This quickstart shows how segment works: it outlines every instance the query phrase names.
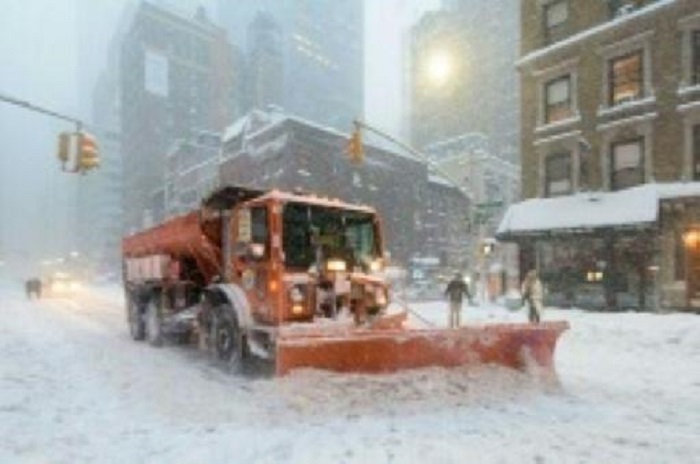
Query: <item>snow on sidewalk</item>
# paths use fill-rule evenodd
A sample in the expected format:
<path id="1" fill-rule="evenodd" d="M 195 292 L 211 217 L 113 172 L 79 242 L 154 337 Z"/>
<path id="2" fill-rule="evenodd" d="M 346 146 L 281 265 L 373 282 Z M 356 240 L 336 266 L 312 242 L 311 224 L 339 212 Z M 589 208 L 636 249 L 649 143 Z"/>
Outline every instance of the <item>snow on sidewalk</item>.
<path id="1" fill-rule="evenodd" d="M 75 302 L 55 301 L 25 302 L 18 293 L 0 292 L 0 463 L 26 463 L 201 463 L 446 462 L 690 462 L 700 454 L 696 425 L 700 422 L 700 317 L 688 315 L 606 314 L 549 310 L 546 319 L 567 318 L 573 328 L 563 336 L 556 356 L 561 389 L 546 388 L 519 372 L 498 368 L 444 370 L 435 368 L 379 376 L 343 375 L 304 370 L 281 379 L 241 378 L 226 374 L 193 350 L 173 346 L 156 349 L 128 339 L 119 291 L 104 290 Z M 524 320 L 524 314 L 495 308 L 465 308 L 465 320 Z M 439 322 L 446 319 L 446 306 L 442 302 L 415 306 L 423 317 Z"/>

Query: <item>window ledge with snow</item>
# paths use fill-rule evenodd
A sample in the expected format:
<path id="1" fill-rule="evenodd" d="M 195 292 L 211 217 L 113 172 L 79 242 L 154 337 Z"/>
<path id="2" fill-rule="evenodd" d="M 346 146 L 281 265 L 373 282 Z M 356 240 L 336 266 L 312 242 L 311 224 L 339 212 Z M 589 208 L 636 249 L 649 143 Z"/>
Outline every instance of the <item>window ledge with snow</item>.
<path id="1" fill-rule="evenodd" d="M 657 112 L 649 112 L 641 114 L 613 120 L 597 126 L 597 131 L 605 131 L 616 128 L 622 126 L 633 124 L 638 124 L 653 120 L 659 117 Z"/>
<path id="2" fill-rule="evenodd" d="M 597 116 L 600 117 L 604 117 L 615 116 L 619 114 L 631 111 L 648 106 L 655 105 L 656 101 L 655 94 L 647 97 L 632 100 L 612 106 L 602 106 L 598 109 Z"/>
<path id="3" fill-rule="evenodd" d="M 687 84 L 680 87 L 679 88 L 677 94 L 680 97 L 684 97 L 692 94 L 699 93 L 700 93 L 700 84 L 696 84 L 688 85 Z"/>
<path id="4" fill-rule="evenodd" d="M 539 125 L 534 130 L 535 134 L 540 134 L 556 130 L 556 129 L 567 128 L 570 126 L 575 125 L 581 122 L 581 117 L 579 113 L 578 113 L 573 116 L 568 118 L 553 122 Z"/>
<path id="5" fill-rule="evenodd" d="M 683 113 L 692 111 L 697 110 L 700 108 L 700 101 L 691 101 L 691 102 L 684 104 L 680 105 L 677 107 L 677 111 Z"/>

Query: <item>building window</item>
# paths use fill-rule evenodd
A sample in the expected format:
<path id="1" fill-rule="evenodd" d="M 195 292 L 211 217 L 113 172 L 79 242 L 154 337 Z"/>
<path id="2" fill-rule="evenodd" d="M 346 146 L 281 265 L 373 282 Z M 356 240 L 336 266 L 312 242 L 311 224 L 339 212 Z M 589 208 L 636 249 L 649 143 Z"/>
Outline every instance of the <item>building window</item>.
<path id="1" fill-rule="evenodd" d="M 692 168 L 693 180 L 700 180 L 700 124 L 692 126 L 692 150 L 693 164 Z"/>
<path id="2" fill-rule="evenodd" d="M 562 38 L 564 29 L 569 16 L 568 5 L 568 0 L 555 0 L 544 6 L 544 35 L 546 43 L 551 43 Z"/>
<path id="3" fill-rule="evenodd" d="M 700 85 L 700 29 L 692 32 L 692 42 L 691 46 L 692 50 L 692 60 L 691 81 L 692 85 Z"/>
<path id="4" fill-rule="evenodd" d="M 571 117 L 572 113 L 571 84 L 571 76 L 567 75 L 548 82 L 545 86 L 545 123 L 551 123 L 563 120 Z"/>
<path id="5" fill-rule="evenodd" d="M 613 143 L 611 148 L 611 190 L 618 190 L 638 185 L 644 182 L 644 166 L 643 160 L 644 146 L 644 139 L 641 137 L 636 139 Z"/>
<path id="6" fill-rule="evenodd" d="M 609 101 L 609 105 L 613 106 L 643 97 L 644 80 L 643 59 L 643 52 L 640 50 L 629 54 L 624 55 L 611 59 L 609 63 L 609 86 L 610 90 Z"/>
<path id="7" fill-rule="evenodd" d="M 572 192 L 572 174 L 571 157 L 570 152 L 551 154 L 547 157 L 545 171 L 546 182 L 545 187 L 545 196 L 550 197 L 569 194 Z"/>

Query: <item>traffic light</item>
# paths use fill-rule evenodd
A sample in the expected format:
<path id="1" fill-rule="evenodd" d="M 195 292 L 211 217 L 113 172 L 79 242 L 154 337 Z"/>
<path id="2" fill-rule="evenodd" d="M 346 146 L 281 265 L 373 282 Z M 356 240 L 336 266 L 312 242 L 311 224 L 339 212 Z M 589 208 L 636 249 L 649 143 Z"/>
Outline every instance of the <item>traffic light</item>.
<path id="1" fill-rule="evenodd" d="M 364 160 L 364 152 L 362 142 L 362 137 L 361 132 L 359 126 L 351 135 L 348 145 L 347 150 L 349 155 L 350 161 L 356 164 L 361 164 Z"/>
<path id="2" fill-rule="evenodd" d="M 93 136 L 85 132 L 78 132 L 78 137 L 77 170 L 84 173 L 89 170 L 96 168 L 100 165 L 99 152 L 96 140 Z"/>
<path id="3" fill-rule="evenodd" d="M 70 153 L 71 133 L 64 132 L 59 135 L 58 151 L 57 155 L 59 159 L 63 166 L 69 161 Z"/>

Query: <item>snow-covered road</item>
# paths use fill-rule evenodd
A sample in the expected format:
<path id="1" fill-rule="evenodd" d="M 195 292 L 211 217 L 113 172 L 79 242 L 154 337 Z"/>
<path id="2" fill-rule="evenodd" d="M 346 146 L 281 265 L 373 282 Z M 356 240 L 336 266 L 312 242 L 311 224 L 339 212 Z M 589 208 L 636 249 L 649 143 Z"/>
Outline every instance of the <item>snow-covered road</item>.
<path id="1" fill-rule="evenodd" d="M 557 354 L 557 363 L 562 388 L 545 387 L 517 372 L 496 368 L 477 370 L 430 369 L 383 376 L 340 375 L 311 371 L 299 372 L 283 379 L 243 378 L 227 375 L 195 351 L 174 346 L 157 349 L 129 340 L 118 290 L 93 291 L 75 301 L 59 300 L 27 302 L 17 290 L 0 289 L 0 463 L 249 463 L 344 463 L 582 462 L 649 463 L 698 462 L 700 454 L 700 317 L 691 315 L 605 314 L 549 310 L 546 319 L 568 318 L 573 328 L 563 336 Z M 467 308 L 467 319 L 522 320 L 525 315 L 497 309 Z M 444 303 L 418 305 L 424 317 L 438 321 L 445 319 Z"/>

